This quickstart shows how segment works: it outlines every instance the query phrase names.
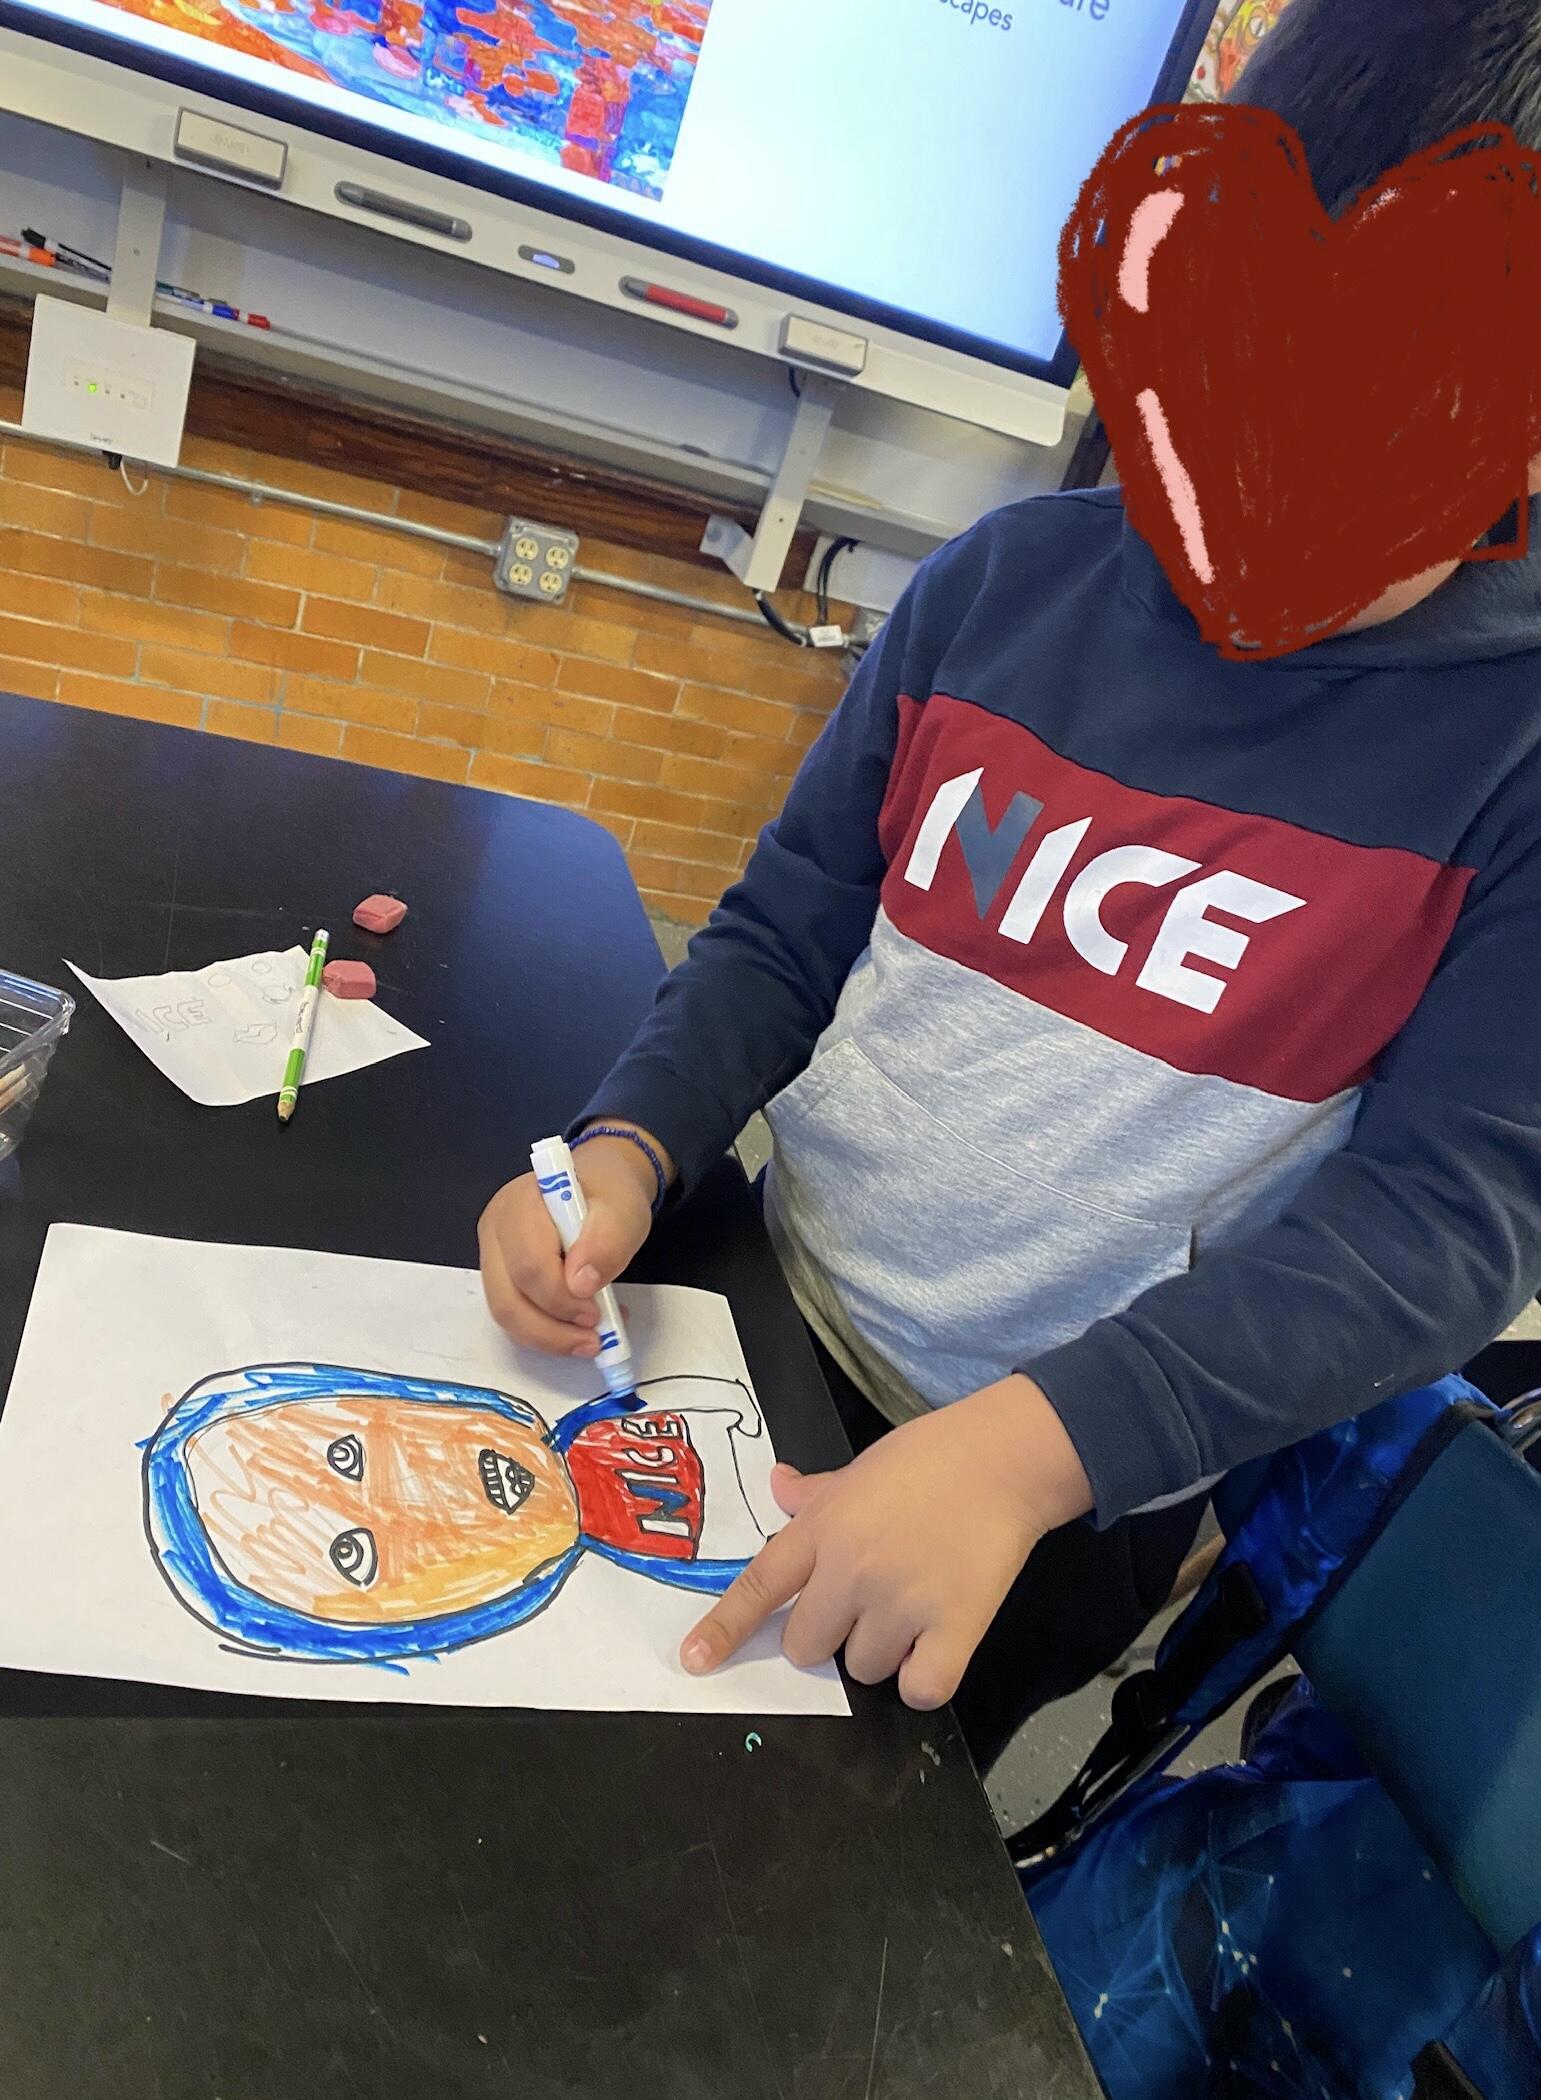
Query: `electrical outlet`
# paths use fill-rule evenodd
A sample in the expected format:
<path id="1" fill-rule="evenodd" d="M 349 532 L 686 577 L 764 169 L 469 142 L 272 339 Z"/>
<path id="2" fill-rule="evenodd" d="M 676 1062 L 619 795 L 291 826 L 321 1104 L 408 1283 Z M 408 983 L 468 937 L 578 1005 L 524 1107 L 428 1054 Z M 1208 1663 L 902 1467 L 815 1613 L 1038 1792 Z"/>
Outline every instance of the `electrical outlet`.
<path id="1" fill-rule="evenodd" d="M 178 463 L 196 346 L 192 339 L 159 327 L 145 327 L 116 320 L 93 308 L 47 295 L 36 300 L 22 420 L 24 427 L 35 435 L 87 446 L 137 461 L 171 466 Z"/>
<path id="2" fill-rule="evenodd" d="M 563 528 L 546 526 L 523 519 L 508 519 L 494 570 L 496 586 L 512 596 L 553 604 L 564 601 L 575 572 L 580 543 L 577 535 Z"/>

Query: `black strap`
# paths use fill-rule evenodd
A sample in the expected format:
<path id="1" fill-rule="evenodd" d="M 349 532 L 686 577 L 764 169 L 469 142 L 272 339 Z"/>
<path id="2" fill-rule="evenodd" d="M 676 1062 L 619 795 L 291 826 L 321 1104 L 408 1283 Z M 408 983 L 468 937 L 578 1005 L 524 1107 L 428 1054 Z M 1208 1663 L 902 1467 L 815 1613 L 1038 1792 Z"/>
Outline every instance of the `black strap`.
<path id="1" fill-rule="evenodd" d="M 1414 2085 L 1412 2100 L 1487 2100 L 1462 2069 L 1443 2042 L 1428 2045 L 1413 2062 Z"/>
<path id="2" fill-rule="evenodd" d="M 1250 1569 L 1238 1561 L 1221 1570 L 1213 1596 L 1174 1655 L 1163 1664 L 1132 1676 L 1118 1686 L 1111 1703 L 1110 1724 L 1065 1792 L 1038 1819 L 1008 1840 L 1009 1855 L 1019 1868 L 1053 1855 L 1141 1776 L 1164 1761 L 1187 1730 L 1174 1718 L 1207 1676 L 1235 1646 L 1251 1638 L 1268 1623 L 1268 1609 Z"/>
<path id="3" fill-rule="evenodd" d="M 1533 1470 L 1541 1471 L 1541 1393 L 1531 1392 L 1519 1397 L 1503 1410 L 1499 1419 L 1501 1435 Z"/>
<path id="4" fill-rule="evenodd" d="M 1220 1571 L 1214 1596 L 1163 1669 L 1140 1673 L 1121 1684 L 1111 1706 L 1115 1731 L 1123 1722 L 1134 1741 L 1164 1730 L 1209 1674 L 1237 1645 L 1253 1637 L 1268 1624 L 1268 1608 L 1249 1566 L 1237 1561 Z"/>

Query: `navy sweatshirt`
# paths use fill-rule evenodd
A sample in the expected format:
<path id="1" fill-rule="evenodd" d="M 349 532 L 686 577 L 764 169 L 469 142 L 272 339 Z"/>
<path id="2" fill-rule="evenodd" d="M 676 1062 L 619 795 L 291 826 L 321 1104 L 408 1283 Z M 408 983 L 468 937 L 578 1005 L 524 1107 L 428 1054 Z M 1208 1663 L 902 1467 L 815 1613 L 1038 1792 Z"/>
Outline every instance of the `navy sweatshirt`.
<path id="1" fill-rule="evenodd" d="M 587 1113 L 634 1120 L 663 1139 L 689 1187 L 763 1106 L 776 1143 L 767 1204 L 776 1242 L 805 1316 L 893 1420 L 1024 1370 L 1046 1390 L 1086 1465 L 1101 1522 L 1175 1494 L 1464 1362 L 1504 1327 L 1541 1282 L 1541 561 L 1471 565 L 1400 620 L 1263 665 L 1229 664 L 1205 645 L 1112 491 L 1039 498 L 991 518 L 928 563 L 869 655 L 752 858 Z"/>

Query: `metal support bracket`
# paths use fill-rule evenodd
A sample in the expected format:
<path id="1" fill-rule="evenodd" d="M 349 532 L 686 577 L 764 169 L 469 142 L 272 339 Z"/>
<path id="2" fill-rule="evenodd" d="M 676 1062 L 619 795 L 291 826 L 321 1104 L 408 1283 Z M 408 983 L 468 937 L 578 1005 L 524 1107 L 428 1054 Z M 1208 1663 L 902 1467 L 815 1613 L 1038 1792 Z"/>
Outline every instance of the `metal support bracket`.
<path id="1" fill-rule="evenodd" d="M 139 326 L 151 326 L 167 209 L 168 171 L 162 163 L 135 156 L 125 166 L 107 312 L 110 318 Z"/>
<path id="2" fill-rule="evenodd" d="M 716 514 L 709 521 L 702 543 L 703 551 L 718 556 L 751 591 L 771 592 L 778 588 L 833 416 L 846 383 L 806 369 L 801 372 L 801 391 L 778 472 L 766 497 L 757 528 L 752 536 L 733 520 Z"/>

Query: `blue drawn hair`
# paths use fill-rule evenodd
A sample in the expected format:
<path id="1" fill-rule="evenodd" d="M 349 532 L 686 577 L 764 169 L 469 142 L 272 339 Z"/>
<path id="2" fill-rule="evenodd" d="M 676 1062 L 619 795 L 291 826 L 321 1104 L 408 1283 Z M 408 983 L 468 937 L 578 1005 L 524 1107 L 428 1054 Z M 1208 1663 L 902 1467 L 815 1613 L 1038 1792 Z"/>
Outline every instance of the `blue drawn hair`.
<path id="1" fill-rule="evenodd" d="M 197 1505 L 186 1455 L 191 1438 L 220 1419 L 341 1392 L 484 1410 L 549 1435 L 542 1418 L 528 1406 L 496 1391 L 320 1365 L 276 1365 L 247 1368 L 197 1386 L 172 1407 L 143 1451 L 144 1521 L 152 1553 L 177 1597 L 194 1615 L 246 1651 L 290 1660 L 395 1663 L 447 1652 L 492 1637 L 529 1620 L 548 1605 L 582 1555 L 579 1542 L 505 1595 L 454 1613 L 385 1625 L 339 1625 L 272 1602 L 233 1578 L 216 1555 Z"/>

